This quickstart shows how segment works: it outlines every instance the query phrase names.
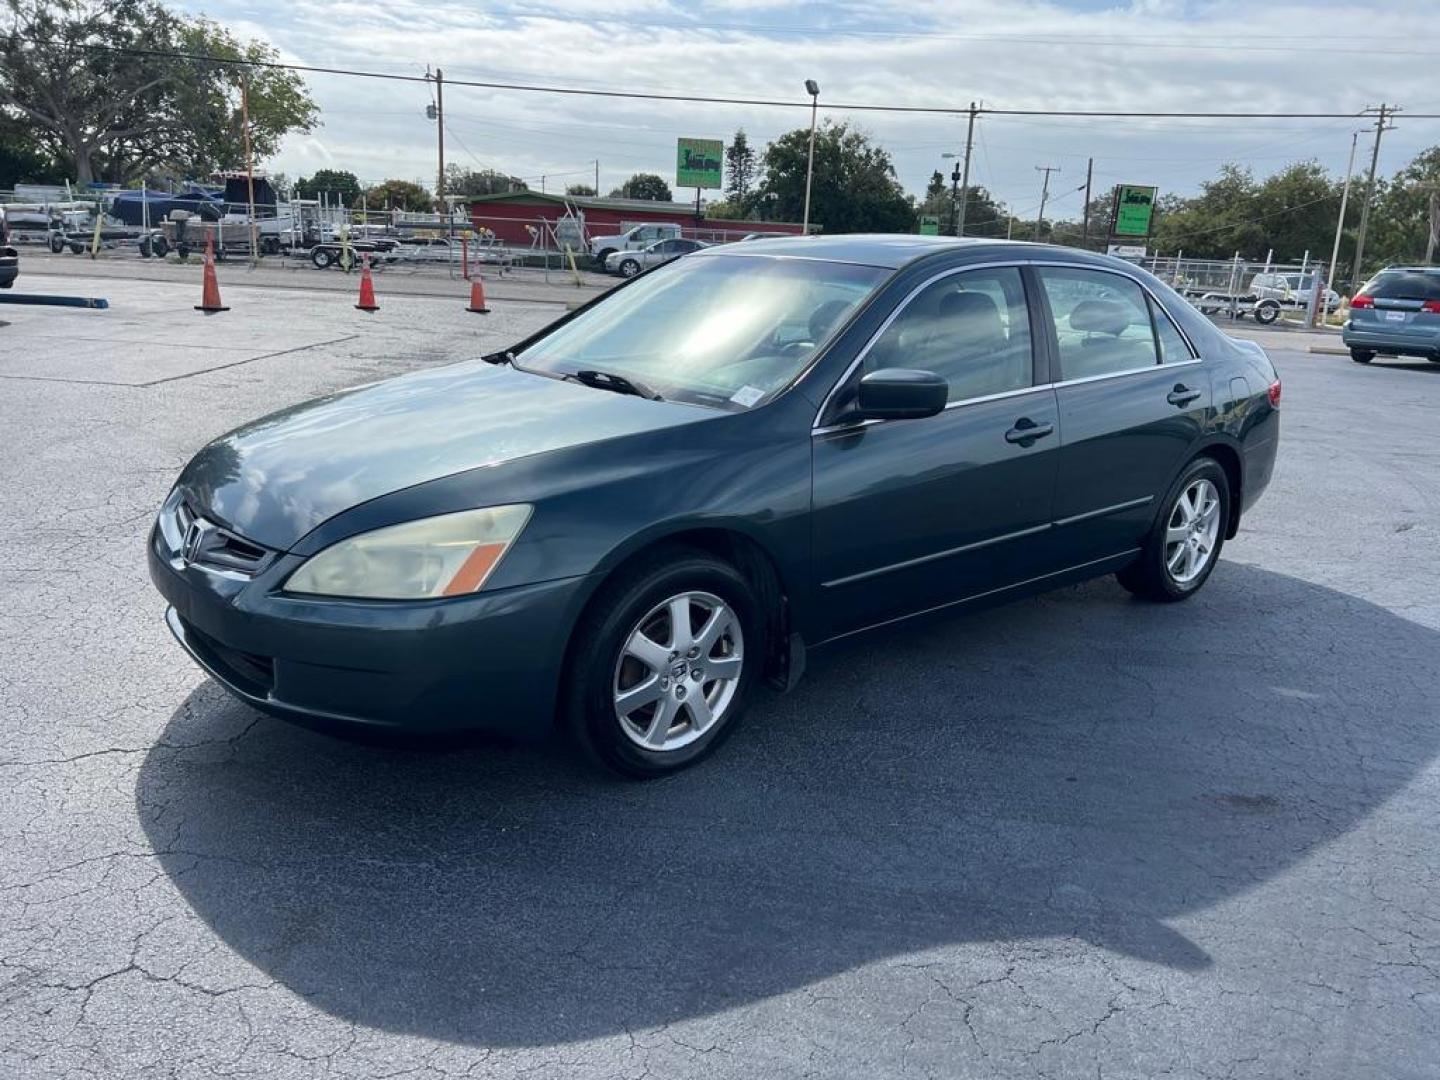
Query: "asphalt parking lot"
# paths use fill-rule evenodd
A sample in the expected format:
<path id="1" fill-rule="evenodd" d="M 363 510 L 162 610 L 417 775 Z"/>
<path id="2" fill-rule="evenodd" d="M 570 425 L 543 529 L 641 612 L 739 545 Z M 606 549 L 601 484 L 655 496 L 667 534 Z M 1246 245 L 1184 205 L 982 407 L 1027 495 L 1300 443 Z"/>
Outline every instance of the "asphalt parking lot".
<path id="1" fill-rule="evenodd" d="M 170 640 L 144 567 L 144 532 L 180 467 L 205 441 L 248 418 L 329 390 L 482 352 L 554 318 L 554 304 L 502 302 L 488 318 L 464 313 L 464 296 L 380 297 L 381 312 L 362 316 L 347 295 L 250 286 L 225 293 L 231 312 L 199 316 L 193 284 L 34 277 L 31 288 L 109 296 L 108 312 L 0 307 L 0 555 L 0 1078 L 549 1077 L 1254 1077 L 1433 1078 L 1440 1067 L 1440 445 L 1440 365 L 1307 354 L 1298 334 L 1265 336 L 1284 379 L 1284 432 L 1276 478 L 1203 592 L 1187 605 L 1146 606 L 1107 579 L 967 618 L 908 625 L 817 655 L 796 692 L 762 698 L 742 731 L 702 768 L 639 786 L 593 775 L 555 745 L 404 750 L 350 744 L 259 717 L 211 685 Z"/>

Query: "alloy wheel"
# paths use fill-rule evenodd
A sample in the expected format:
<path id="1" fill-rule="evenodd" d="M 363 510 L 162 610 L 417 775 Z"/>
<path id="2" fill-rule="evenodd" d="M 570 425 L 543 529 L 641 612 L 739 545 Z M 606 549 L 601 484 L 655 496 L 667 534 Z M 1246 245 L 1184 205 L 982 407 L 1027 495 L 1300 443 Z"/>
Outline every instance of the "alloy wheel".
<path id="1" fill-rule="evenodd" d="M 1200 576 L 1213 558 L 1219 533 L 1221 500 L 1213 481 L 1202 477 L 1195 480 L 1182 491 L 1172 509 L 1165 535 L 1165 566 L 1172 579 L 1179 584 L 1188 584 Z"/>
<path id="2" fill-rule="evenodd" d="M 724 601 L 710 592 L 690 591 L 672 597 L 658 604 L 636 623 L 626 638 L 615 666 L 612 687 L 615 715 L 627 738 L 648 751 L 673 751 L 690 744 L 724 720 L 736 697 L 744 662 L 744 642 L 739 617 Z"/>

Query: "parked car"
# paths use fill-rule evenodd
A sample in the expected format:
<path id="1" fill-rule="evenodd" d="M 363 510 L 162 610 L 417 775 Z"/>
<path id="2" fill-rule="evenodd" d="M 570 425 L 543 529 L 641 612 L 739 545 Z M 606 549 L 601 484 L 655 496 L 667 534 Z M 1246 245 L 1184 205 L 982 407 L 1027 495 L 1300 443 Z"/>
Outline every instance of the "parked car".
<path id="1" fill-rule="evenodd" d="M 1260 300 L 1275 299 L 1285 308 L 1307 310 L 1311 296 L 1316 286 L 1316 275 L 1294 272 L 1258 274 L 1251 281 L 1248 292 Z M 1338 310 L 1341 299 L 1338 293 L 1327 287 L 1323 298 L 1326 314 Z"/>
<path id="2" fill-rule="evenodd" d="M 610 255 L 618 251 L 641 250 L 660 240 L 679 238 L 682 234 L 681 226 L 673 223 L 654 223 L 635 226 L 620 234 L 594 237 L 590 242 L 590 252 L 603 267 Z"/>
<path id="3" fill-rule="evenodd" d="M 670 239 L 653 243 L 641 251 L 615 252 L 605 260 L 605 271 L 628 278 L 636 276 L 645 270 L 709 246 L 703 242 L 686 239 Z"/>
<path id="4" fill-rule="evenodd" d="M 1422 357 L 1440 363 L 1440 267 L 1423 267 L 1390 267 L 1383 270 L 1363 286 L 1350 303 L 1350 314 L 1342 329 L 1342 339 L 1354 361 L 1367 365 L 1377 355 Z"/>
<path id="5" fill-rule="evenodd" d="M 4 207 L 0 205 L 0 288 L 11 288 L 19 274 L 19 260 L 18 251 L 11 245 L 9 228 Z"/>
<path id="6" fill-rule="evenodd" d="M 922 614 L 970 609 L 1110 572 L 1139 597 L 1176 602 L 1195 595 L 1271 477 L 1279 433 L 1280 380 L 1260 346 L 1228 338 L 1155 277 L 1117 260 L 1056 247 L 918 236 L 835 236 L 756 241 L 706 250 L 623 284 L 502 352 L 349 390 L 287 409 L 217 439 L 192 459 L 165 500 L 148 540 L 148 565 L 176 639 L 220 684 L 257 709 L 331 730 L 443 731 L 479 726 L 532 735 L 560 724 L 595 759 L 627 775 L 656 776 L 696 762 L 731 732 L 761 682 L 792 686 L 812 649 Z"/>

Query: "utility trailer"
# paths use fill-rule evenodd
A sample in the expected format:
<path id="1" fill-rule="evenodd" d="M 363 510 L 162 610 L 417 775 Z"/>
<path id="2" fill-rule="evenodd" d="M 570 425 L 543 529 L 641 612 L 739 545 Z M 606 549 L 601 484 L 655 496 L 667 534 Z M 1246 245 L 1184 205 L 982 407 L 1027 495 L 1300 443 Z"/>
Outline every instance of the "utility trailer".
<path id="1" fill-rule="evenodd" d="M 1278 320 L 1283 310 L 1280 300 L 1269 297 L 1263 298 L 1252 292 L 1240 294 L 1218 291 L 1185 290 L 1184 294 L 1201 313 L 1210 316 L 1225 314 L 1234 319 L 1242 318 L 1248 314 L 1260 325 L 1270 325 Z"/>

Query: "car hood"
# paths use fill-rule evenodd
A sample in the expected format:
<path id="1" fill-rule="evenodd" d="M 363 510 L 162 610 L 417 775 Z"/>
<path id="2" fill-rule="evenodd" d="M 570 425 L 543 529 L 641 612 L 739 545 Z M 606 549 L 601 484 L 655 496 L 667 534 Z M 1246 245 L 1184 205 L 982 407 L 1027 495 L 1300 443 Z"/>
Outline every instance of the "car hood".
<path id="1" fill-rule="evenodd" d="M 595 441 L 694 422 L 713 414 L 697 407 L 616 394 L 477 360 L 403 376 L 325 397 L 272 414 L 217 439 L 195 456 L 178 481 L 194 508 L 254 542 L 287 551 L 316 526 L 346 509 L 401 489 L 461 472 Z"/>

